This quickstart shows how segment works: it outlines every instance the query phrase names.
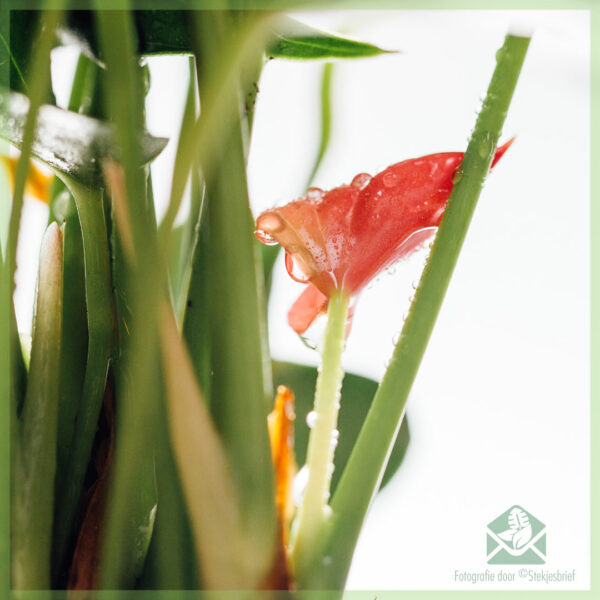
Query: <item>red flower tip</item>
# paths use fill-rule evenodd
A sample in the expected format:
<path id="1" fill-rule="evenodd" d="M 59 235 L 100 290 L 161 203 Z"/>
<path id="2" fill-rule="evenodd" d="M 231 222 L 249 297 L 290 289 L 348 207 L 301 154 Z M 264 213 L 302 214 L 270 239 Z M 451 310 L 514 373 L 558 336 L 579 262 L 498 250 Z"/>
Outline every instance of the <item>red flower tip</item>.
<path id="1" fill-rule="evenodd" d="M 349 185 L 344 185 L 327 192 L 316 188 L 309 189 L 305 197 L 283 206 L 265 211 L 258 217 L 256 235 L 261 242 L 268 244 L 281 244 L 286 252 L 286 268 L 294 280 L 311 284 L 292 306 L 288 316 L 289 323 L 297 333 L 302 334 L 317 316 L 326 310 L 328 298 L 335 289 L 342 289 L 350 294 L 356 294 L 374 277 L 385 268 L 414 251 L 432 236 L 440 222 L 450 193 L 460 174 L 458 170 L 464 153 L 450 152 L 430 155 L 397 163 L 373 177 L 365 173 L 358 174 Z M 492 164 L 492 168 L 513 142 L 513 138 L 497 149 Z"/>

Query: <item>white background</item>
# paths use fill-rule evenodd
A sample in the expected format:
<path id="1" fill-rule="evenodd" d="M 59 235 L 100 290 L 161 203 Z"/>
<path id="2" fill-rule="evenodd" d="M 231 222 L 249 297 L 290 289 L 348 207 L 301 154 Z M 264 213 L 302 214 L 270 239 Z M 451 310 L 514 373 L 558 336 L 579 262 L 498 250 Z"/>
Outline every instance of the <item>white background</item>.
<path id="1" fill-rule="evenodd" d="M 577 570 L 574 584 L 499 584 L 501 588 L 586 589 L 589 584 L 589 19 L 587 11 L 509 12 L 471 11 L 337 12 L 299 14 L 303 21 L 402 53 L 335 64 L 332 143 L 314 183 L 325 190 L 350 181 L 359 171 L 373 174 L 398 161 L 435 152 L 464 150 L 495 63 L 495 53 L 509 27 L 533 30 L 533 38 L 505 126 L 503 140 L 516 134 L 518 138 L 487 181 L 453 279 L 407 407 L 412 437 L 406 458 L 394 481 L 377 497 L 361 536 L 348 582 L 349 589 L 473 589 L 473 585 L 454 582 L 454 571 L 483 571 L 486 567 L 485 525 L 514 504 L 520 504 L 548 526 L 548 569 Z M 261 78 L 249 172 L 250 196 L 255 213 L 302 195 L 317 147 L 320 64 L 269 61 Z M 346 370 L 380 379 L 425 255 L 417 255 L 401 264 L 360 296 L 344 360 Z M 187 58 L 151 59 L 152 88 L 148 101 L 148 128 L 154 134 L 176 137 L 187 79 Z M 270 312 L 271 347 L 276 357 L 316 364 L 318 355 L 305 347 L 286 325 L 285 313 L 303 287 L 291 281 L 278 261 Z M 19 250 L 18 315 L 22 328 L 28 329 L 39 232 L 46 218 L 42 207 L 27 201 L 26 212 L 31 234 Z M 174 139 L 154 167 L 159 214 L 166 201 L 175 146 Z M 53 67 L 59 99 L 72 74 L 73 52 L 61 50 L 54 53 Z"/>

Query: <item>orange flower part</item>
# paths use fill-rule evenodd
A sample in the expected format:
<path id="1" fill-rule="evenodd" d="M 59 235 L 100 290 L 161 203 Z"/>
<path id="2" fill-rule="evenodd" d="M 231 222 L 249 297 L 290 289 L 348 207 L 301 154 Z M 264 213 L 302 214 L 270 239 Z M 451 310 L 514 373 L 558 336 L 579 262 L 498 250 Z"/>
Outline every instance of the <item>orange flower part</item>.
<path id="1" fill-rule="evenodd" d="M 453 185 L 460 176 L 460 165 L 465 153 L 445 152 L 404 161 L 391 166 L 373 177 L 365 173 L 358 174 L 349 185 L 344 185 L 327 192 L 316 188 L 309 189 L 303 198 L 263 212 L 257 219 L 255 236 L 265 244 L 281 244 L 286 252 L 286 267 L 292 279 L 308 284 L 308 288 L 302 293 L 289 312 L 288 322 L 301 335 L 318 315 L 326 311 L 328 299 L 334 290 L 342 290 L 351 295 L 357 294 L 380 272 L 418 248 L 434 234 L 440 222 Z M 512 139 L 497 149 L 492 164 L 492 168 L 512 143 Z"/>
<path id="2" fill-rule="evenodd" d="M 295 398 L 293 392 L 285 386 L 278 386 L 277 394 L 273 411 L 268 415 L 267 420 L 275 478 L 276 506 L 282 531 L 283 543 L 287 546 L 289 533 L 289 526 L 293 517 L 295 508 L 292 497 L 292 484 L 297 471 L 297 466 L 294 451 L 294 422 L 295 418 L 294 405 Z"/>
<path id="3" fill-rule="evenodd" d="M 49 189 L 53 176 L 44 173 L 30 160 L 28 174 L 24 191 L 25 195 L 33 197 L 47 204 L 49 201 Z M 9 176 L 10 189 L 14 191 L 14 180 L 18 158 L 12 157 L 0 156 L 0 159 L 4 164 Z"/>

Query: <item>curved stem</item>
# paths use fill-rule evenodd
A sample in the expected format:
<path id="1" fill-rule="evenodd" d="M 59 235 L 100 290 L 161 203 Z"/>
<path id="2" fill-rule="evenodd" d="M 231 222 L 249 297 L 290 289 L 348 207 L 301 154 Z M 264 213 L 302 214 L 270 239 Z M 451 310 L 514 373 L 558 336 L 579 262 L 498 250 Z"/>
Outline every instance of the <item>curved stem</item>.
<path id="1" fill-rule="evenodd" d="M 58 492 L 56 519 L 55 523 L 56 565 L 61 566 L 71 539 L 82 492 L 85 475 L 90 458 L 106 383 L 114 324 L 110 278 L 110 262 L 101 191 L 91 190 L 65 177 L 64 181 L 74 198 L 82 228 L 85 272 L 85 283 L 89 337 L 88 342 L 87 364 L 81 397 L 64 484 Z"/>
<path id="2" fill-rule="evenodd" d="M 295 538 L 293 543 L 292 556 L 293 566 L 296 578 L 302 581 L 302 573 L 309 568 L 316 551 L 318 538 L 329 512 L 328 500 L 332 472 L 340 394 L 343 375 L 341 360 L 344 345 L 349 296 L 344 293 L 336 293 L 330 299 L 328 311 L 328 319 L 322 351 L 322 363 L 317 381 L 314 406 L 315 418 L 309 440 L 306 465 L 309 474 L 306 488 L 299 511 Z"/>

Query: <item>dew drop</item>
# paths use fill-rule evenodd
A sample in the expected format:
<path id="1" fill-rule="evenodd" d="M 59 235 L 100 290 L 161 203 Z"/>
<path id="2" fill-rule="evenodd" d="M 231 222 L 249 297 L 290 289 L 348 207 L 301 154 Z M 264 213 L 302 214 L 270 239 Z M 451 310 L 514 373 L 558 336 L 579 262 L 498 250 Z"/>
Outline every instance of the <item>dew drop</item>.
<path id="1" fill-rule="evenodd" d="M 290 253 L 286 253 L 285 258 L 285 264 L 287 272 L 294 281 L 307 284 L 309 280 L 305 273 L 301 270 L 296 261 Z"/>
<path id="2" fill-rule="evenodd" d="M 334 452 L 338 444 L 338 439 L 332 436 L 330 440 L 330 451 L 333 452 Z"/>
<path id="3" fill-rule="evenodd" d="M 256 229 L 254 234 L 259 241 L 264 244 L 268 246 L 273 246 L 279 244 L 275 238 L 265 231 L 260 229 Z"/>
<path id="4" fill-rule="evenodd" d="M 362 190 L 368 185 L 372 178 L 368 173 L 360 173 L 354 177 L 351 183 L 351 186 L 355 187 Z"/>
<path id="5" fill-rule="evenodd" d="M 334 429 L 331 434 L 333 439 L 339 440 L 339 430 L 335 429 Z"/>
<path id="6" fill-rule="evenodd" d="M 324 193 L 322 189 L 316 187 L 312 187 L 307 190 L 306 195 L 306 199 L 313 204 L 319 204 L 322 200 Z"/>
<path id="7" fill-rule="evenodd" d="M 452 182 L 454 185 L 456 184 L 462 179 L 463 173 L 462 169 L 460 167 L 455 170 L 455 171 L 452 177 Z"/>
<path id="8" fill-rule="evenodd" d="M 392 187 L 397 184 L 398 179 L 397 174 L 391 171 L 388 171 L 384 173 L 382 180 L 385 187 Z"/>
<path id="9" fill-rule="evenodd" d="M 318 417 L 318 415 L 316 411 L 312 410 L 307 414 L 306 419 L 307 426 L 311 429 L 314 427 L 317 421 Z"/>
<path id="10" fill-rule="evenodd" d="M 398 343 L 400 339 L 401 332 L 396 332 L 398 333 L 395 333 L 392 339 L 392 342 L 395 347 Z"/>
<path id="11" fill-rule="evenodd" d="M 481 159 L 485 159 L 489 158 L 492 153 L 492 147 L 493 147 L 491 134 L 488 132 L 484 137 L 478 144 L 478 153 Z"/>
<path id="12" fill-rule="evenodd" d="M 419 284 L 420 283 L 416 280 L 414 281 L 413 281 L 411 285 L 414 290 L 416 290 Z"/>
<path id="13" fill-rule="evenodd" d="M 309 469 L 307 465 L 304 465 L 296 475 L 294 478 L 292 485 L 292 499 L 296 507 L 300 507 L 306 488 L 308 482 L 309 474 Z"/>

